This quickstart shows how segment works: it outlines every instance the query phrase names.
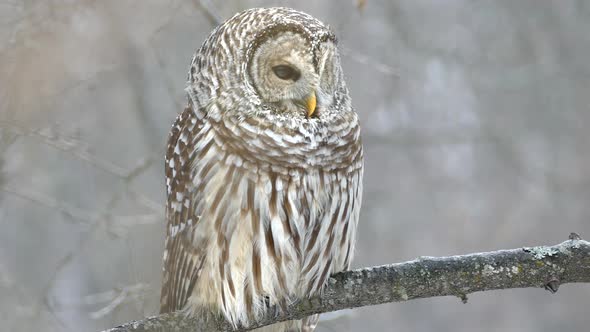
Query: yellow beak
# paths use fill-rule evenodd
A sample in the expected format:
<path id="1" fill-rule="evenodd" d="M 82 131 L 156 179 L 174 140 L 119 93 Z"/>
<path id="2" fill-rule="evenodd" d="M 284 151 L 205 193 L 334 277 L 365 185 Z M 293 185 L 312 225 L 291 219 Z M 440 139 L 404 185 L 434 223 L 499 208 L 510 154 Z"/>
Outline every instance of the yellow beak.
<path id="1" fill-rule="evenodd" d="M 311 117 L 314 113 L 316 109 L 316 104 L 317 102 L 315 92 L 312 91 L 305 101 L 307 112 L 307 117 Z"/>

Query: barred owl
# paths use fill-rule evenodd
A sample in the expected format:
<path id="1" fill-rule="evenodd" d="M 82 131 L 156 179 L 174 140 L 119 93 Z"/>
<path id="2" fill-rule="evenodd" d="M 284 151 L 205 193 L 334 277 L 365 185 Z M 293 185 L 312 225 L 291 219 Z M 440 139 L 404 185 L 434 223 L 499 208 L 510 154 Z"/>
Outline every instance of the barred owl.
<path id="1" fill-rule="evenodd" d="M 309 15 L 287 8 L 250 9 L 237 14 L 215 29 L 193 57 L 188 78 L 188 106 L 177 118 L 170 133 L 165 164 L 167 195 L 167 230 L 165 243 L 161 313 L 179 310 L 196 315 L 203 310 L 220 312 L 235 326 L 246 326 L 271 306 L 283 308 L 297 299 L 317 295 L 332 274 L 349 268 L 353 254 L 362 193 L 363 158 L 358 117 L 353 110 L 342 72 L 334 34 L 322 23 Z M 289 321 L 265 327 L 257 331 L 314 331 L 318 315 L 299 321 Z"/>

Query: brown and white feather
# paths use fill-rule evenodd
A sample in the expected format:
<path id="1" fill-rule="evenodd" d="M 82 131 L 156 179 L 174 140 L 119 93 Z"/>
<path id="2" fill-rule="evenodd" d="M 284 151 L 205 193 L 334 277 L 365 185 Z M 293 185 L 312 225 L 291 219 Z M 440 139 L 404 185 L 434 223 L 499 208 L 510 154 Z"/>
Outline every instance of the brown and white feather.
<path id="1" fill-rule="evenodd" d="M 362 196 L 363 157 L 358 118 L 352 108 L 338 60 L 333 34 L 321 22 L 308 15 L 286 8 L 251 9 L 238 14 L 216 29 L 193 58 L 189 75 L 189 105 L 178 117 L 171 130 L 166 155 L 167 223 L 161 303 L 161 312 L 183 310 L 190 314 L 197 314 L 202 310 L 220 310 L 233 325 L 246 325 L 272 305 L 284 306 L 296 299 L 319 293 L 330 275 L 349 268 L 353 254 Z M 314 118 L 282 113 L 266 105 L 250 75 L 251 58 L 258 47 L 276 31 L 293 31 L 306 40 L 320 82 L 323 69 L 335 71 L 327 84 L 318 87 L 325 103 Z M 259 331 L 313 331 L 318 319 L 314 316 L 304 320 L 272 325 Z M 332 59 L 325 67 L 327 54 Z"/>

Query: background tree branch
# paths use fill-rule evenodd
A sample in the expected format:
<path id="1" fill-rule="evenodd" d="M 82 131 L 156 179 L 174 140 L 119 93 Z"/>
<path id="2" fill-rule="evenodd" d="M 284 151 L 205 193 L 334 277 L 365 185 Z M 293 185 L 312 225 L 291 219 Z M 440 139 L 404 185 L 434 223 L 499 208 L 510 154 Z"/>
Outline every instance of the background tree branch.
<path id="1" fill-rule="evenodd" d="M 590 282 L 590 242 L 579 239 L 577 235 L 572 233 L 569 240 L 554 246 L 542 246 L 445 257 L 421 257 L 412 261 L 348 271 L 334 275 L 321 296 L 303 300 L 293 304 L 284 312 L 274 309 L 261 318 L 251 328 L 242 328 L 237 331 L 245 331 L 280 321 L 300 318 L 313 314 L 371 305 L 440 296 L 456 296 L 466 303 L 468 293 L 498 289 L 541 287 L 555 293 L 561 284 L 579 282 Z M 104 332 L 141 332 L 166 331 L 189 332 L 220 331 L 234 331 L 231 326 L 220 317 L 212 317 L 205 315 L 194 317 L 187 317 L 181 313 L 171 313 L 128 323 Z"/>

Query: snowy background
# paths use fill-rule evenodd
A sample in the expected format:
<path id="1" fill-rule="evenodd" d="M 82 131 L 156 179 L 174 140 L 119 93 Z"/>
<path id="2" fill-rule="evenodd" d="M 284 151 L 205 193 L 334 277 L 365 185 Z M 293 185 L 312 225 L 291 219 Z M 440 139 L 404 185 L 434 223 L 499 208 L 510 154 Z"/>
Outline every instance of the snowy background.
<path id="1" fill-rule="evenodd" d="M 354 104 L 362 120 L 366 162 L 364 200 L 355 268 L 407 260 L 423 255 L 438 256 L 562 242 L 572 230 L 589 239 L 590 233 L 590 2 L 562 0 L 479 1 L 463 0 L 368 0 L 362 11 L 353 0 L 312 1 L 82 0 L 0 0 L 0 331 L 97 331 L 158 312 L 164 227 L 163 210 L 164 195 L 163 156 L 168 130 L 185 103 L 184 84 L 190 58 L 213 28 L 211 15 L 226 18 L 241 10 L 256 6 L 285 5 L 304 10 L 330 24 L 339 37 L 345 71 Z M 536 331 L 585 331 L 589 327 L 590 285 L 564 285 L 555 296 L 539 289 L 497 291 L 471 295 L 466 306 L 458 298 L 438 298 L 364 308 L 327 315 L 317 331 Z"/>

